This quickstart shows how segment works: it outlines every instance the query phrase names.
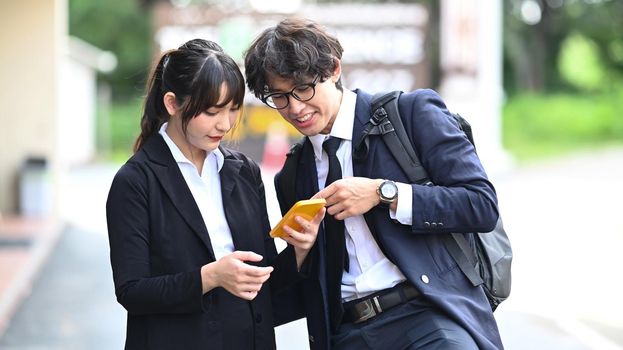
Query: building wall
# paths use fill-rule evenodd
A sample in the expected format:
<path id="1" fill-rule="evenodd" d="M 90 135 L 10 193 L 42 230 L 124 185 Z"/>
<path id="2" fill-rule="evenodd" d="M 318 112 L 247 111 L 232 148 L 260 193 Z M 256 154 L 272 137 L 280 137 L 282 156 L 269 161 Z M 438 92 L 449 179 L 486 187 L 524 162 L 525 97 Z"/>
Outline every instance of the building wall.
<path id="1" fill-rule="evenodd" d="M 59 160 L 62 166 L 68 166 L 85 163 L 93 159 L 95 152 L 95 145 L 96 93 L 96 73 L 94 69 L 72 59 L 65 59 L 62 64 L 61 88 L 59 122 L 60 127 L 59 134 Z"/>
<path id="2" fill-rule="evenodd" d="M 59 72 L 61 53 L 67 31 L 67 0 L 21 0 L 19 1 L 4 1 L 0 13 L 0 202 L 0 212 L 5 215 L 15 213 L 18 207 L 18 182 L 20 167 L 28 156 L 45 157 L 51 170 L 55 168 L 58 145 L 57 135 Z M 53 175 L 50 182 L 54 183 Z"/>

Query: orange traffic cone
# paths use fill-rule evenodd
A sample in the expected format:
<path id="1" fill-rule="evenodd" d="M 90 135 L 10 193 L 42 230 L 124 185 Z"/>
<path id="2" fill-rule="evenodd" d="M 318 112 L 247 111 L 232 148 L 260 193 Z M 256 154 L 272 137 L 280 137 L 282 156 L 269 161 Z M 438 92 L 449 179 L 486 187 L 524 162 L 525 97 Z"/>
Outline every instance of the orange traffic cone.
<path id="1" fill-rule="evenodd" d="M 263 171 L 274 174 L 280 170 L 285 162 L 286 156 L 290 146 L 288 141 L 287 128 L 280 122 L 272 122 L 267 131 L 264 146 L 263 156 L 261 166 Z"/>

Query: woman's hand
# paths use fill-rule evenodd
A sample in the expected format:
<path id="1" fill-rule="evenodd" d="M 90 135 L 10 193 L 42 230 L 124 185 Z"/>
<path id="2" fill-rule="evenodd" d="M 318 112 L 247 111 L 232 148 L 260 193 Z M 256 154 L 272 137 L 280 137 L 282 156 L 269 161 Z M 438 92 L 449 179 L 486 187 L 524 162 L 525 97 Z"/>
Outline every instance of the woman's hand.
<path id="1" fill-rule="evenodd" d="M 299 269 L 313 246 L 316 240 L 320 224 L 322 221 L 326 212 L 326 208 L 321 208 L 311 221 L 306 220 L 299 216 L 295 216 L 295 220 L 301 227 L 301 231 L 297 231 L 286 225 L 282 228 L 287 235 L 287 236 L 280 237 L 294 247 L 297 265 L 298 270 Z"/>
<path id="2" fill-rule="evenodd" d="M 262 256 L 253 252 L 245 251 L 234 251 L 234 252 L 221 258 L 217 261 L 205 265 L 201 268 L 202 284 L 204 294 L 217 287 L 222 287 L 234 295 L 247 300 L 252 300 L 256 297 L 264 282 L 268 280 L 273 269 L 271 266 L 265 267 L 260 267 L 247 264 L 246 261 L 258 262 L 262 260 Z"/>

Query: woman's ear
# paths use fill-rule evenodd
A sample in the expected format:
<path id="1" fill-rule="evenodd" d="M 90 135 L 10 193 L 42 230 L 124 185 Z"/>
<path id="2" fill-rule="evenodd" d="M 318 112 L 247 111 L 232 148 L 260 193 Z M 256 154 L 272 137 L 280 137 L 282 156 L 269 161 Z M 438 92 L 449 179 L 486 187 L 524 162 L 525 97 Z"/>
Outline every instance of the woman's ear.
<path id="1" fill-rule="evenodd" d="M 163 101 L 169 115 L 172 116 L 176 115 L 178 108 L 175 94 L 171 92 L 166 92 L 163 98 Z"/>

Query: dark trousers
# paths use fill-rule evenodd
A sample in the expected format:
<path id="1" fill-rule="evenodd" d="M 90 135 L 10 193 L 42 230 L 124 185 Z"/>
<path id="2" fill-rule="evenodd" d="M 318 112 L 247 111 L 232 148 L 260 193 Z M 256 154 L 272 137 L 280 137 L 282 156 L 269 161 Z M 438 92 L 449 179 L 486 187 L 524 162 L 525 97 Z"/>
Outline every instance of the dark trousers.
<path id="1" fill-rule="evenodd" d="M 446 350 L 478 350 L 478 347 L 468 332 L 455 322 L 437 310 L 422 298 L 419 297 L 384 312 L 372 319 L 358 324 L 348 323 L 342 324 L 336 333 L 331 338 L 333 349 L 339 350 L 364 349 L 388 349 L 397 350 L 401 349 Z"/>

